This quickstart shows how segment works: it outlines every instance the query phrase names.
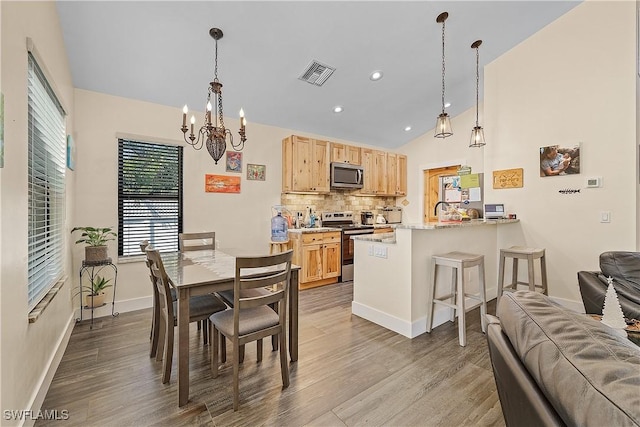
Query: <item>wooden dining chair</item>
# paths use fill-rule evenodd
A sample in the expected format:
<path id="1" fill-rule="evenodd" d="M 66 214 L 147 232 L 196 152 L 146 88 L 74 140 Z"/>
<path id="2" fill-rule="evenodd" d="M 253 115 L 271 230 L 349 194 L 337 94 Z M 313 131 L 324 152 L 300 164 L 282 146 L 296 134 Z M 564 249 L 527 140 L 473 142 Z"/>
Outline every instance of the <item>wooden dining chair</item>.
<path id="1" fill-rule="evenodd" d="M 151 344 L 149 357 L 151 358 L 156 357 L 158 345 L 158 330 L 160 323 L 160 313 L 159 296 L 152 271 L 149 269 L 152 286 L 152 319 L 150 337 Z M 145 240 L 140 243 L 140 251 L 146 255 L 146 250 L 149 245 L 149 241 Z M 172 301 L 176 300 L 175 290 L 172 291 Z M 149 268 L 150 264 L 147 259 L 146 263 Z"/>
<path id="2" fill-rule="evenodd" d="M 170 379 L 174 344 L 174 330 L 177 320 L 176 316 L 177 302 L 173 300 L 171 290 L 173 285 L 165 270 L 163 262 L 159 252 L 147 246 L 146 250 L 147 262 L 152 276 L 152 280 L 158 292 L 159 322 L 157 330 L 158 336 L 157 360 L 162 356 L 163 364 L 163 370 L 162 383 L 168 383 Z M 204 295 L 191 297 L 189 301 L 190 314 L 189 323 L 205 320 L 214 313 L 226 310 L 227 306 L 213 294 Z"/>
<path id="3" fill-rule="evenodd" d="M 200 250 L 215 249 L 215 232 L 198 232 L 196 233 L 179 233 L 179 249 L 182 253 L 182 251 L 189 251 Z"/>
<path id="4" fill-rule="evenodd" d="M 289 377 L 285 334 L 286 326 L 286 306 L 291 268 L 292 250 L 283 253 L 259 257 L 236 257 L 234 288 L 234 301 L 233 308 L 222 312 L 215 313 L 209 317 L 212 343 L 211 361 L 213 377 L 218 377 L 218 349 L 219 335 L 225 336 L 233 345 L 233 409 L 237 412 L 239 405 L 239 355 L 240 347 L 252 341 L 261 340 L 266 337 L 277 335 L 279 339 L 279 348 L 280 364 L 283 388 L 289 387 Z M 273 286 L 269 293 L 247 297 L 243 295 L 243 291 L 268 287 Z M 276 303 L 278 307 L 277 313 L 269 306 Z M 269 268 L 265 273 L 264 268 Z"/>

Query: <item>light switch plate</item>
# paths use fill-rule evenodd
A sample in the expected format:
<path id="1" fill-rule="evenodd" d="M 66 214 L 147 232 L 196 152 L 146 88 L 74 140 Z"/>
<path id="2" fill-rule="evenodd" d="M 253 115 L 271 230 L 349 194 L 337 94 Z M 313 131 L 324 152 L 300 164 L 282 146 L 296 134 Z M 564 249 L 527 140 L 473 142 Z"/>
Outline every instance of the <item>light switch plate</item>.
<path id="1" fill-rule="evenodd" d="M 610 223 L 611 221 L 611 212 L 609 211 L 601 211 L 600 214 L 600 222 L 603 223 Z"/>

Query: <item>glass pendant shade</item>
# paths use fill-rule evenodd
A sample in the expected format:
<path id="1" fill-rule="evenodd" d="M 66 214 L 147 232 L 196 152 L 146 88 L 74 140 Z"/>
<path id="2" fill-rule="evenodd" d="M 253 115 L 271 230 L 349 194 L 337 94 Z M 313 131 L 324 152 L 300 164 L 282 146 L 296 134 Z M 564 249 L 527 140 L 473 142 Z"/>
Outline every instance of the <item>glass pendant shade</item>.
<path id="1" fill-rule="evenodd" d="M 470 143 L 468 147 L 481 147 L 485 145 L 486 144 L 485 142 L 483 128 L 480 126 L 475 126 L 472 130 Z"/>
<path id="2" fill-rule="evenodd" d="M 450 119 L 447 113 L 442 112 L 438 117 L 435 129 L 435 138 L 445 138 L 452 135 L 452 131 Z"/>

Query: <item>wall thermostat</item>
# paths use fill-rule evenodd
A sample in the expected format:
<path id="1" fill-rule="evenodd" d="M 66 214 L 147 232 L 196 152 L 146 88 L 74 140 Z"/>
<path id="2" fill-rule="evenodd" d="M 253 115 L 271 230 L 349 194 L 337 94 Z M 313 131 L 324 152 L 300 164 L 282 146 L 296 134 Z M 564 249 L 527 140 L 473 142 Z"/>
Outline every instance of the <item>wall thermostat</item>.
<path id="1" fill-rule="evenodd" d="M 586 187 L 589 188 L 594 188 L 601 187 L 602 185 L 602 177 L 588 177 L 586 180 Z"/>

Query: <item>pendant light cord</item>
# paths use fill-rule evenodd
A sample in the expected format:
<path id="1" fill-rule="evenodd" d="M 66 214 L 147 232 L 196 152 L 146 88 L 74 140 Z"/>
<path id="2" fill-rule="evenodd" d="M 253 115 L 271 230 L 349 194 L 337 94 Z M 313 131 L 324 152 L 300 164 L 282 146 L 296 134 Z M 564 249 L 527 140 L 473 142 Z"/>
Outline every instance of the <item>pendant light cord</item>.
<path id="1" fill-rule="evenodd" d="M 479 127 L 479 121 L 478 117 L 479 111 L 479 47 L 476 47 L 476 127 Z"/>
<path id="2" fill-rule="evenodd" d="M 445 105 L 445 50 L 445 20 L 443 20 L 442 23 L 442 100 L 441 98 L 442 104 L 442 112 L 444 115 Z"/>

